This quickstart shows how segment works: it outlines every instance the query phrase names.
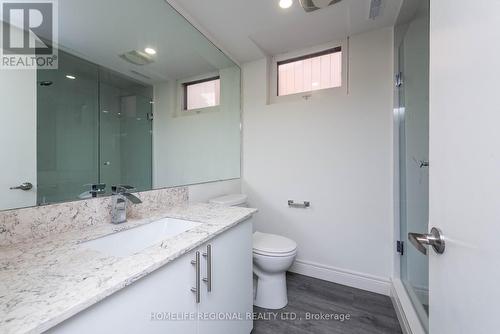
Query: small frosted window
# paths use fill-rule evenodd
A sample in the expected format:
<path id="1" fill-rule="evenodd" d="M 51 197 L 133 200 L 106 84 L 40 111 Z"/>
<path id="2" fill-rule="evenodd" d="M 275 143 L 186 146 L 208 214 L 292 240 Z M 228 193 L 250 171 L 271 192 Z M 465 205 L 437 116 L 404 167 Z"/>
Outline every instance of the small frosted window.
<path id="1" fill-rule="evenodd" d="M 341 87 L 342 81 L 342 56 L 341 47 L 336 48 L 296 58 L 286 60 L 278 62 L 278 96 L 300 93 L 335 87 Z"/>
<path id="2" fill-rule="evenodd" d="M 198 109 L 217 106 L 220 104 L 220 77 L 213 78 L 190 82 L 184 84 L 184 110 L 189 110 Z"/>

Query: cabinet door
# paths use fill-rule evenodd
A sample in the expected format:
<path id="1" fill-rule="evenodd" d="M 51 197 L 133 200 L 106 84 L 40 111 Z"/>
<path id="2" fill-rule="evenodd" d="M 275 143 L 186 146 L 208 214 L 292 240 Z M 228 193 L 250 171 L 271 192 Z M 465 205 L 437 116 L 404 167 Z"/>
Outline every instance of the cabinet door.
<path id="1" fill-rule="evenodd" d="M 220 235 L 203 246 L 200 250 L 205 253 L 208 245 L 211 245 L 212 259 L 211 291 L 208 292 L 208 282 L 202 282 L 202 290 L 201 301 L 199 305 L 199 334 L 219 334 L 223 333 L 240 334 L 247 334 L 251 332 L 254 323 L 250 317 L 253 309 L 252 231 L 252 222 L 248 220 Z M 204 317 L 219 316 L 240 316 L 242 320 L 219 320 L 203 319 Z M 207 278 L 207 268 L 208 257 L 202 256 L 202 278 Z"/>
<path id="2" fill-rule="evenodd" d="M 48 331 L 48 333 L 88 334 L 111 333 L 131 334 L 144 333 L 152 334 L 156 333 L 169 334 L 195 334 L 197 330 L 196 312 L 197 308 L 195 296 L 191 290 L 195 281 L 195 269 L 191 262 L 194 257 L 192 252 L 177 259 L 100 302 Z M 177 319 L 182 316 L 188 320 L 183 321 Z M 194 319 L 189 320 L 188 315 L 193 315 Z M 172 320 L 172 315 L 178 318 Z"/>

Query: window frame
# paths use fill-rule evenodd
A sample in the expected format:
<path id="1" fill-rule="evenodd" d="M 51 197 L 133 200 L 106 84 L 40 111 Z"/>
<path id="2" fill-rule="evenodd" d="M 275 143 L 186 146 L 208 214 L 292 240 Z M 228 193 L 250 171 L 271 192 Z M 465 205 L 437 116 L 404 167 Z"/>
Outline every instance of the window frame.
<path id="1" fill-rule="evenodd" d="M 335 41 L 309 48 L 286 53 L 274 56 L 268 58 L 268 87 L 267 104 L 283 103 L 290 102 L 295 102 L 307 100 L 311 98 L 333 96 L 331 95 L 348 94 L 349 85 L 348 78 L 348 74 L 349 66 L 348 62 L 349 56 L 349 47 L 348 38 Z M 313 55 L 319 55 L 326 51 L 332 50 L 338 48 L 340 48 L 342 62 L 341 67 L 341 86 L 337 87 L 333 87 L 279 96 L 278 63 L 283 64 L 287 61 L 293 61 L 301 60 L 301 58 Z"/>
<path id="2" fill-rule="evenodd" d="M 188 87 L 194 85 L 202 83 L 207 82 L 218 80 L 220 81 L 220 75 L 215 75 L 217 76 L 213 76 L 201 79 L 184 82 L 182 82 L 182 105 L 181 109 L 183 112 L 187 112 L 206 109 L 208 108 L 212 108 L 220 106 L 220 100 L 218 105 L 210 106 L 208 106 L 200 108 L 188 109 Z M 219 91 L 220 89 L 220 84 L 219 86 Z M 219 92 L 219 97 L 220 95 L 220 90 Z"/>
<path id="3" fill-rule="evenodd" d="M 342 87 L 343 83 L 341 81 L 341 85 L 337 87 L 331 87 L 320 89 L 299 92 L 291 94 L 279 95 L 279 85 L 280 81 L 279 72 L 279 66 L 295 62 L 314 58 L 326 55 L 334 54 L 335 53 L 342 52 L 342 46 L 335 46 L 337 47 L 330 48 L 325 50 L 299 56 L 279 61 L 276 62 L 277 70 L 277 95 L 278 97 L 291 95 L 308 93 L 320 90 L 326 89 L 337 88 Z"/>

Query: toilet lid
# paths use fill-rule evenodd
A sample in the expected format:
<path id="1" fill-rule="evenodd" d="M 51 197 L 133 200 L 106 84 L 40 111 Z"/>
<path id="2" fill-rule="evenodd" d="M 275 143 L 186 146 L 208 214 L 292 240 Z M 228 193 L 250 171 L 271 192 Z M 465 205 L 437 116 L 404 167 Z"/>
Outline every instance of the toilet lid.
<path id="1" fill-rule="evenodd" d="M 257 251 L 269 253 L 288 253 L 294 251 L 297 247 L 296 242 L 292 240 L 282 236 L 277 235 L 258 232 L 255 232 L 253 236 L 253 250 Z"/>
<path id="2" fill-rule="evenodd" d="M 247 200 L 247 195 L 241 194 L 234 194 L 230 195 L 227 195 L 215 198 L 210 200 L 209 203 L 216 204 L 218 204 L 228 206 L 234 206 L 238 205 L 245 204 Z"/>

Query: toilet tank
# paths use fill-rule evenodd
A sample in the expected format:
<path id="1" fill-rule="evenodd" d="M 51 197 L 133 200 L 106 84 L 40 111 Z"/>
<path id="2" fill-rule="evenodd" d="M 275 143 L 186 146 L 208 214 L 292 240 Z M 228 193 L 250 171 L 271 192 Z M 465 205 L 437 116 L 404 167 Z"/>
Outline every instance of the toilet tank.
<path id="1" fill-rule="evenodd" d="M 216 204 L 228 206 L 232 206 L 247 207 L 247 195 L 241 194 L 229 194 L 231 195 L 226 195 L 211 199 L 208 203 L 215 204 Z"/>

